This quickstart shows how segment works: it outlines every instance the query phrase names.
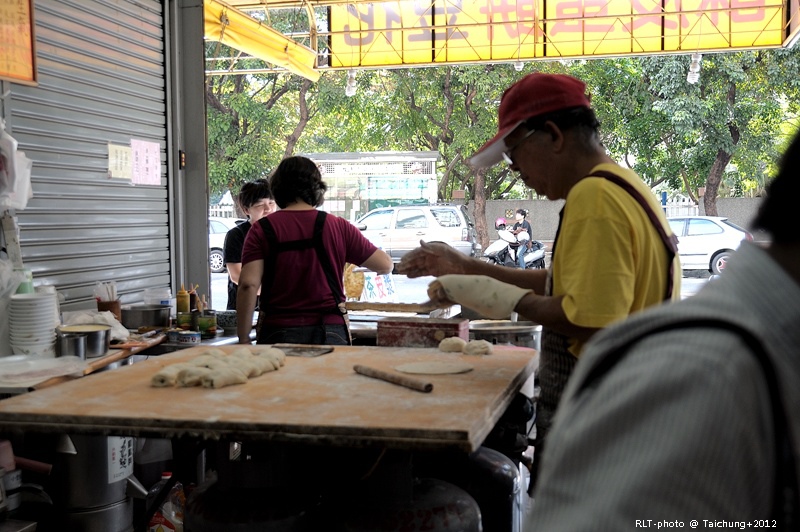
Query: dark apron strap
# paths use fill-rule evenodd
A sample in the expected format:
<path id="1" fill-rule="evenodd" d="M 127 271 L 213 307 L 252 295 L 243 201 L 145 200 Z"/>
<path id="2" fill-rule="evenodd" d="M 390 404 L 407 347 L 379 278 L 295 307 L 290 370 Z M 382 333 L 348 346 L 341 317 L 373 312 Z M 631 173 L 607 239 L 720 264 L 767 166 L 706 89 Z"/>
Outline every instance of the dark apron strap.
<path id="1" fill-rule="evenodd" d="M 678 238 L 675 234 L 668 235 L 662 223 L 648 202 L 634 186 L 622 178 L 615 174 L 607 171 L 600 170 L 595 172 L 589 177 L 601 177 L 606 179 L 619 186 L 633 197 L 641 206 L 659 235 L 667 251 L 668 261 L 669 266 L 668 271 L 667 286 L 665 300 L 671 300 L 674 288 L 674 258 L 677 253 L 678 247 Z"/>
<path id="2" fill-rule="evenodd" d="M 318 211 L 315 221 L 313 234 L 311 238 L 283 242 L 279 242 L 271 222 L 265 217 L 259 220 L 270 250 L 264 266 L 264 273 L 262 279 L 260 312 L 272 314 L 298 312 L 304 312 L 308 310 L 282 309 L 267 305 L 268 298 L 275 281 L 278 255 L 285 251 L 314 249 L 318 260 L 322 267 L 327 282 L 335 302 L 333 307 L 319 311 L 323 314 L 336 314 L 344 316 L 347 324 L 344 294 L 336 280 L 335 271 L 329 256 L 325 250 L 323 234 L 327 213 L 323 211 Z"/>

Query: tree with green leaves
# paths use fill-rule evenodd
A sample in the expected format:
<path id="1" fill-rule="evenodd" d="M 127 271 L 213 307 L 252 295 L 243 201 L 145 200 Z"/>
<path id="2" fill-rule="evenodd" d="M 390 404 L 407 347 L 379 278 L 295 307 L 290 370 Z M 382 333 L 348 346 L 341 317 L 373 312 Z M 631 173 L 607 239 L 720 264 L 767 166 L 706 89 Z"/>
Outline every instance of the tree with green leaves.
<path id="1" fill-rule="evenodd" d="M 736 195 L 759 193 L 781 146 L 781 127 L 790 117 L 797 116 L 798 62 L 800 55 L 797 50 L 762 50 L 744 52 L 708 54 L 703 57 L 699 84 L 689 84 L 686 79 L 689 63 L 689 55 L 657 56 L 578 62 L 569 71 L 586 81 L 595 97 L 593 103 L 603 124 L 603 139 L 612 155 L 630 165 L 652 188 L 664 182 L 670 189 L 679 191 L 696 201 L 698 188 L 706 190 L 703 196 L 705 213 L 716 216 L 716 199 L 722 186 Z"/>

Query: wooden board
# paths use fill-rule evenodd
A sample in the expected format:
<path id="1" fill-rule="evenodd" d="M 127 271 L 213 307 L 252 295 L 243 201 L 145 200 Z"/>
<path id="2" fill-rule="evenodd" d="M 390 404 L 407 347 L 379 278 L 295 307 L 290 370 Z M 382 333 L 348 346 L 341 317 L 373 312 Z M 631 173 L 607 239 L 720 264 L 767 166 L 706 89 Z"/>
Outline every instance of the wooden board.
<path id="1" fill-rule="evenodd" d="M 440 308 L 440 307 L 430 302 L 424 303 L 392 303 L 374 302 L 348 301 L 344 303 L 348 311 L 371 311 L 394 312 L 425 313 L 429 313 Z"/>
<path id="2" fill-rule="evenodd" d="M 432 348 L 336 347 L 333 353 L 314 358 L 290 357 L 279 371 L 268 373 L 240 385 L 220 389 L 190 388 L 154 388 L 149 385 L 150 377 L 163 366 L 187 360 L 209 349 L 203 346 L 151 358 L 146 361 L 0 401 L 0 430 L 25 430 L 167 437 L 234 438 L 349 446 L 376 446 L 407 449 L 459 448 L 469 452 L 476 450 L 537 364 L 535 350 L 497 345 L 494 355 L 469 357 Z M 457 375 L 425 376 L 434 386 L 433 393 L 424 393 L 354 373 L 356 363 L 392 372 L 397 365 L 409 362 L 466 359 L 476 368 L 469 373 Z M 227 353 L 241 346 L 221 346 Z"/>

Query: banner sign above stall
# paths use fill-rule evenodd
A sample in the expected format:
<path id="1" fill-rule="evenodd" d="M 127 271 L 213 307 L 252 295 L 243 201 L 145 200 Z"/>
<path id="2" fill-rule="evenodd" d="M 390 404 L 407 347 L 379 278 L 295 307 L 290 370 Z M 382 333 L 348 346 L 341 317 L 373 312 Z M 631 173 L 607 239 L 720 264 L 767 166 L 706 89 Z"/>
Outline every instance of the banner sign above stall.
<path id="1" fill-rule="evenodd" d="M 611 56 L 639 54 L 695 52 L 777 47 L 784 45 L 788 36 L 787 4 L 782 0 L 536 0 L 529 2 L 513 0 L 436 0 L 432 2 L 395 2 L 336 4 L 330 6 L 330 66 L 336 68 L 418 65 Z"/>

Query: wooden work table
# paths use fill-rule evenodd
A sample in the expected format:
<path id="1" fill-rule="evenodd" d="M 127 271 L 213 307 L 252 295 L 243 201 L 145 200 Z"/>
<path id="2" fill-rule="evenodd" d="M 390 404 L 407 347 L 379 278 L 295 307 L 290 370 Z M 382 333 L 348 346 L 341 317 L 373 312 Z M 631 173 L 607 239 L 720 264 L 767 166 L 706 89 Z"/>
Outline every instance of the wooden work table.
<path id="1" fill-rule="evenodd" d="M 341 446 L 371 446 L 414 450 L 459 449 L 470 453 L 477 449 L 538 363 L 535 350 L 511 346 L 496 346 L 493 354 L 484 357 L 440 352 L 437 348 L 338 347 L 331 353 L 317 357 L 288 357 L 283 367 L 242 384 L 219 389 L 195 388 L 151 388 L 149 379 L 163 366 L 187 360 L 209 349 L 204 345 L 153 358 L 109 372 L 104 372 L 0 401 L 0 431 L 60 432 L 172 438 L 236 439 Z M 453 375 L 414 375 L 434 385 L 432 393 L 423 393 L 355 373 L 352 366 L 359 364 L 394 372 L 394 367 L 405 362 L 462 360 L 475 367 L 471 372 Z M 219 347 L 228 352 L 242 346 Z"/>

